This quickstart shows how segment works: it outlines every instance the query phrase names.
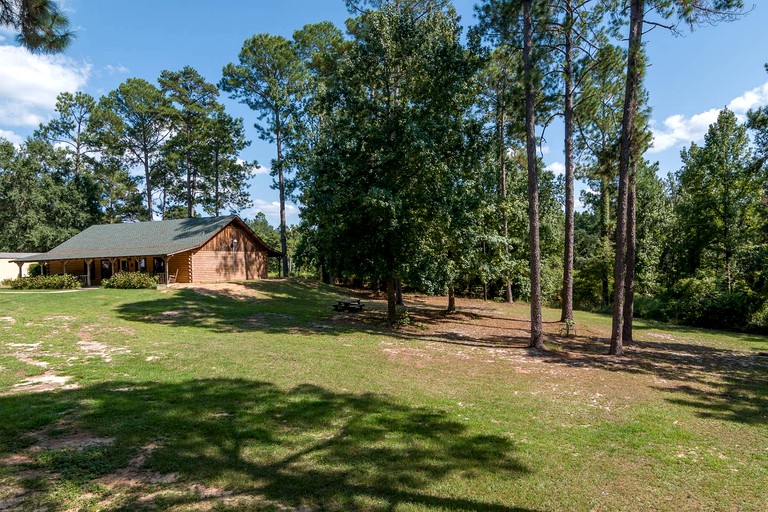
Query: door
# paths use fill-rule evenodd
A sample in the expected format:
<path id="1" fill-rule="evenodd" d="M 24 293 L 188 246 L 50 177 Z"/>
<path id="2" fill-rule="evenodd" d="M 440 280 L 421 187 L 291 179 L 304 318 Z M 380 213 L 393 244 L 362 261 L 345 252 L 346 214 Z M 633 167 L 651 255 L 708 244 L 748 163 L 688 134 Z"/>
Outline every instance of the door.
<path id="1" fill-rule="evenodd" d="M 101 280 L 106 279 L 112 277 L 112 270 L 111 261 L 102 259 L 100 262 Z"/>

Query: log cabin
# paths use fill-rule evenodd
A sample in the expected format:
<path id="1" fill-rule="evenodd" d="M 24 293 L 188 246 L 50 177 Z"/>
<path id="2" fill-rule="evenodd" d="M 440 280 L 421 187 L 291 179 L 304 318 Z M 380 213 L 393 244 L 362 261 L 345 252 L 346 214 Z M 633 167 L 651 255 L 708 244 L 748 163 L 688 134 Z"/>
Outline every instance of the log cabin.
<path id="1" fill-rule="evenodd" d="M 119 271 L 134 272 L 147 272 L 157 276 L 160 283 L 192 283 L 262 279 L 267 277 L 267 257 L 283 258 L 283 254 L 268 246 L 241 218 L 234 216 L 228 216 L 100 225 L 91 226 L 48 252 L 14 260 L 21 272 L 22 265 L 32 262 L 39 263 L 46 274 L 70 274 L 80 276 L 86 286 L 99 284 Z"/>

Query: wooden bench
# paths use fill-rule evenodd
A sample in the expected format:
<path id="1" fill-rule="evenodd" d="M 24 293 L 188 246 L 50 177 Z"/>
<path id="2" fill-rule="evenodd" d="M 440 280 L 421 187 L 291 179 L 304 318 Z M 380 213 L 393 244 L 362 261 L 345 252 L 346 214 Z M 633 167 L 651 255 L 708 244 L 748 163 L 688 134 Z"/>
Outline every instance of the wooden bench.
<path id="1" fill-rule="evenodd" d="M 338 311 L 340 312 L 344 311 L 353 312 L 362 311 L 364 307 L 364 303 L 361 303 L 360 299 L 347 299 L 338 301 L 332 306 L 334 311 Z"/>

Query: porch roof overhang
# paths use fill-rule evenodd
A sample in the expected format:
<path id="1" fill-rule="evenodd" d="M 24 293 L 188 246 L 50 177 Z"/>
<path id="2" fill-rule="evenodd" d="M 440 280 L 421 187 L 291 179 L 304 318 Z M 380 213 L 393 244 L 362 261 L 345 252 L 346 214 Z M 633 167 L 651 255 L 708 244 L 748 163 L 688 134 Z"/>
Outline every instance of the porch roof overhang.
<path id="1" fill-rule="evenodd" d="M 58 261 L 81 260 L 114 259 L 126 258 L 163 257 L 170 256 L 171 254 L 154 251 L 138 251 L 128 248 L 123 249 L 98 250 L 80 251 L 59 251 L 46 253 L 21 259 L 10 260 L 15 263 L 43 262 Z"/>
<path id="2" fill-rule="evenodd" d="M 238 217 L 233 215 L 220 217 L 179 219 L 164 221 L 98 225 L 92 226 L 46 253 L 17 258 L 11 261 L 18 263 L 76 260 L 150 257 L 154 256 L 165 257 L 200 248 L 227 225 L 234 222 L 246 230 L 261 244 L 270 257 L 283 257 L 282 253 L 271 248 Z"/>

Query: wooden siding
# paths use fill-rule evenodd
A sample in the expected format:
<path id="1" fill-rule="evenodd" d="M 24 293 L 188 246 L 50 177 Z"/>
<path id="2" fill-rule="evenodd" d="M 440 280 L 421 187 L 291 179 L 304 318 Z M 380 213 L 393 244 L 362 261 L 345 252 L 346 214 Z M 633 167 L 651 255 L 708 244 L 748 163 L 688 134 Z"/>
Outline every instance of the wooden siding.
<path id="1" fill-rule="evenodd" d="M 266 278 L 267 260 L 266 252 L 254 251 L 256 250 L 239 252 L 225 251 L 201 251 L 192 254 L 192 263 L 194 282 L 211 282 L 227 280 L 248 280 Z"/>
<path id="2" fill-rule="evenodd" d="M 178 271 L 176 283 L 192 283 L 192 251 L 182 253 L 176 254 L 171 256 L 168 261 L 169 275 L 173 275 Z"/>
<path id="3" fill-rule="evenodd" d="M 267 278 L 268 248 L 237 221 L 232 221 L 200 248 L 173 255 L 168 258 L 168 275 L 176 274 L 178 283 L 211 282 L 229 280 L 250 280 Z M 160 256 L 151 255 L 141 258 L 123 258 L 111 260 L 113 273 L 123 268 L 131 272 L 139 271 L 138 259 L 145 259 L 146 263 L 145 271 L 155 275 L 158 271 L 154 264 L 154 259 Z M 67 273 L 80 276 L 84 273 L 84 260 L 69 260 L 66 267 Z M 91 277 L 91 284 L 98 285 L 102 280 L 102 259 L 94 259 L 94 270 Z M 61 274 L 64 270 L 62 261 L 50 261 L 47 270 L 52 274 Z"/>
<path id="4" fill-rule="evenodd" d="M 228 280 L 244 280 L 263 279 L 267 277 L 267 253 L 264 246 L 247 231 L 235 223 L 231 223 L 198 250 L 193 252 L 191 258 L 191 276 L 192 282 L 210 282 Z M 236 244 L 232 244 L 234 240 L 238 240 Z"/>
<path id="5" fill-rule="evenodd" d="M 244 245 L 249 243 L 252 247 L 256 247 L 260 251 L 267 249 L 255 238 L 251 234 L 236 223 L 232 222 L 225 227 L 215 236 L 200 248 L 200 251 L 232 251 L 233 248 L 232 241 L 237 240 L 236 252 L 244 252 Z"/>

